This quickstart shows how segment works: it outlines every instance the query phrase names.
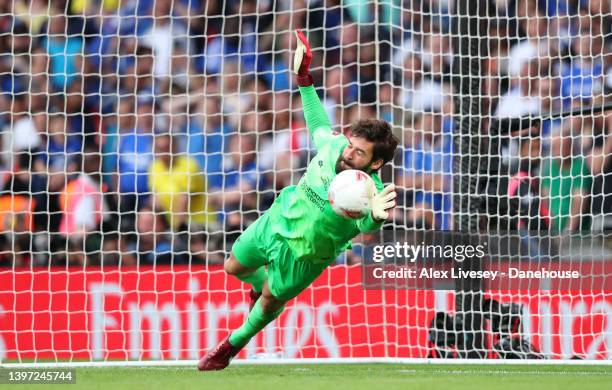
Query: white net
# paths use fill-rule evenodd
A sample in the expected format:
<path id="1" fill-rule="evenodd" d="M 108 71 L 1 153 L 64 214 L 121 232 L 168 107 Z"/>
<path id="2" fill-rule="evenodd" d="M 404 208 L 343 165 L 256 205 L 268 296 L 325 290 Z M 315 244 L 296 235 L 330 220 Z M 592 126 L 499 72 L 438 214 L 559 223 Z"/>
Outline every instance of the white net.
<path id="1" fill-rule="evenodd" d="M 453 0 L 310 1 L 78 0 L 11 0 L 0 3 L 0 191 L 0 358 L 10 361 L 137 360 L 195 359 L 241 324 L 247 311 L 247 286 L 225 274 L 222 265 L 237 237 L 270 206 L 280 189 L 297 183 L 314 153 L 291 68 L 296 28 L 304 29 L 313 47 L 313 79 L 335 131 L 347 133 L 356 119 L 377 117 L 391 122 L 400 141 L 397 158 L 382 171 L 383 180 L 398 185 L 400 201 L 385 229 L 453 230 L 455 213 L 471 213 L 472 197 L 460 206 L 452 204 L 468 189 L 453 186 L 454 158 L 487 157 L 489 179 L 483 191 L 498 202 L 481 207 L 481 225 L 504 232 L 519 231 L 528 251 L 542 232 L 563 240 L 574 231 L 598 232 L 598 240 L 563 251 L 565 262 L 581 262 L 596 252 L 603 258 L 610 256 L 604 230 L 612 226 L 611 131 L 612 111 L 604 111 L 612 86 L 610 2 L 559 0 L 500 0 L 483 3 L 487 32 L 479 69 L 481 154 L 462 156 L 452 139 L 459 134 L 457 108 L 470 103 L 454 84 L 460 76 L 456 66 L 461 38 L 453 34 Z M 358 264 L 368 260 L 368 236 L 356 238 L 354 245 L 245 349 L 240 358 L 409 357 L 456 356 L 455 291 L 408 290 L 364 291 Z M 562 292 L 486 292 L 486 297 L 523 306 L 482 308 L 482 314 L 520 311 L 521 330 L 506 338 L 492 334 L 480 348 L 486 357 L 526 356 L 536 350 L 550 358 L 612 359 L 612 294 L 595 278 L 588 292 L 581 288 Z M 501 135 L 494 147 L 484 150 L 491 125 L 502 118 L 541 117 L 540 123 L 519 133 Z M 546 113 L 599 106 L 581 115 L 551 118 Z M 593 276 L 604 278 L 612 271 L 605 260 Z M 436 313 L 448 313 L 450 324 L 443 318 L 431 329 Z M 517 333 L 534 346 L 512 343 Z M 493 317 L 483 326 L 500 333 Z"/>

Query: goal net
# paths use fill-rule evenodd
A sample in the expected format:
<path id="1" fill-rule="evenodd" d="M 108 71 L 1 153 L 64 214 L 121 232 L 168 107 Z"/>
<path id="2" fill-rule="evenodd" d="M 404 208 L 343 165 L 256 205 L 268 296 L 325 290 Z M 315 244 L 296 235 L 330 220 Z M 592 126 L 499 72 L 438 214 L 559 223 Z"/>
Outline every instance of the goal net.
<path id="1" fill-rule="evenodd" d="M 398 185 L 399 202 L 382 233 L 359 236 L 348 250 L 237 356 L 248 361 L 315 358 L 455 358 L 612 359 L 612 264 L 612 242 L 606 232 L 612 225 L 612 111 L 608 102 L 612 88 L 611 9 L 609 1 L 529 0 L 476 2 L 461 0 L 297 1 L 89 0 L 10 0 L 0 3 L 0 359 L 7 363 L 153 361 L 188 362 L 200 357 L 242 323 L 248 311 L 248 286 L 224 273 L 222 265 L 238 236 L 270 206 L 281 189 L 297 184 L 316 151 L 305 126 L 301 101 L 291 68 L 297 27 L 305 32 L 313 48 L 313 74 L 316 88 L 335 131 L 346 134 L 358 118 L 381 118 L 391 123 L 400 142 L 396 158 L 380 172 L 384 182 Z M 474 272 L 513 266 L 523 272 L 547 263 L 548 271 L 580 271 L 580 277 L 557 283 L 554 276 L 503 278 L 498 284 L 445 282 L 404 287 L 383 282 L 371 289 L 364 277 L 373 261 L 373 246 L 394 237 L 433 231 L 470 233 L 494 248 Z"/>

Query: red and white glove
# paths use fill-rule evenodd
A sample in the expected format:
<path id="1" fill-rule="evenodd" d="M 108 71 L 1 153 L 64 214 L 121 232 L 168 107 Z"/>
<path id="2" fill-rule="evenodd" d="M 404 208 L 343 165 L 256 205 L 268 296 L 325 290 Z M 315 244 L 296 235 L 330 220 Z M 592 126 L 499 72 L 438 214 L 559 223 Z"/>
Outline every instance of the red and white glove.
<path id="1" fill-rule="evenodd" d="M 309 70 L 312 59 L 311 47 L 307 39 L 299 29 L 295 31 L 297 39 L 297 46 L 294 58 L 293 69 L 297 76 L 297 82 L 300 87 L 309 86 L 313 84 L 313 80 Z"/>

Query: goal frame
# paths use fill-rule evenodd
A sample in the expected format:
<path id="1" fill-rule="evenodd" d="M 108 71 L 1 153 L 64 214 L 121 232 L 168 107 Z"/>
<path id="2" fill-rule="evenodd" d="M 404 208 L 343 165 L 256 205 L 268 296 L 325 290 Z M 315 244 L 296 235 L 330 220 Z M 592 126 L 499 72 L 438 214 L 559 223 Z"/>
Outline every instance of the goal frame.
<path id="1" fill-rule="evenodd" d="M 356 357 L 352 358 L 312 358 L 290 359 L 283 358 L 275 359 L 268 358 L 258 359 L 234 359 L 230 365 L 297 365 L 338 364 L 401 364 L 408 365 L 412 364 L 427 365 L 506 365 L 511 366 L 520 365 L 557 366 L 561 365 L 582 366 L 612 366 L 612 360 L 591 360 L 555 359 L 530 360 L 520 359 L 469 359 L 461 358 L 457 359 L 409 358 L 361 358 Z M 59 368 L 145 367 L 192 367 L 196 368 L 197 360 L 146 360 L 142 361 L 105 361 L 83 362 L 51 362 L 29 363 L 14 363 L 0 364 L 0 368 L 10 369 Z"/>

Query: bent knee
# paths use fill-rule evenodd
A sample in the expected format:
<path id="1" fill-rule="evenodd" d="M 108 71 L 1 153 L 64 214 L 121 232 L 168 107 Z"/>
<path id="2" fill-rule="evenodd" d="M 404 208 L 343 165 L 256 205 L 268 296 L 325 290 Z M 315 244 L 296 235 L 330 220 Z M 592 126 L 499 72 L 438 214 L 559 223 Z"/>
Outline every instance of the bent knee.
<path id="1" fill-rule="evenodd" d="M 240 268 L 243 268 L 240 264 L 232 254 L 229 259 L 225 261 L 224 266 L 224 270 L 227 274 L 231 275 L 235 275 L 239 274 Z"/>
<path id="2" fill-rule="evenodd" d="M 247 275 L 255 271 L 257 268 L 250 268 L 245 266 L 237 260 L 237 259 L 232 253 L 228 260 L 224 264 L 224 271 L 230 275 L 239 277 L 243 275 Z"/>

